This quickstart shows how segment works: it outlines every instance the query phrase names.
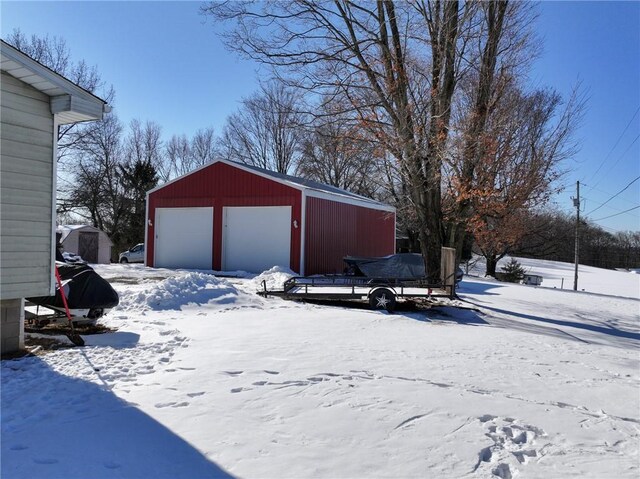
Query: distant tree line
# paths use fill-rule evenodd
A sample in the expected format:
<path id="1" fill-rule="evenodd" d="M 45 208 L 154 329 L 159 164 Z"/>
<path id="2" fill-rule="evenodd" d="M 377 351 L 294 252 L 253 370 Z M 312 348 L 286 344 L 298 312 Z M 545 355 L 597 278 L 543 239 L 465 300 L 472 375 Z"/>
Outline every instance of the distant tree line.
<path id="1" fill-rule="evenodd" d="M 528 231 L 520 243 L 514 246 L 507 254 L 519 256 L 545 259 L 573 263 L 575 256 L 575 218 L 563 212 L 547 211 L 531 215 L 527 222 Z M 619 268 L 640 268 L 640 232 L 631 231 L 612 233 L 606 231 L 597 225 L 582 220 L 579 229 L 580 250 L 579 255 L 580 264 L 610 269 Z"/>

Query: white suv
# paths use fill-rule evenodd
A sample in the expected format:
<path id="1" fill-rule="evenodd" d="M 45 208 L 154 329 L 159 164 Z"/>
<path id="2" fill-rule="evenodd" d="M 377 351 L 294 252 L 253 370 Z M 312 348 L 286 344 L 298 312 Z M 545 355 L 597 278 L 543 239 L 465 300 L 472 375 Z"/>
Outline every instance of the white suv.
<path id="1" fill-rule="evenodd" d="M 125 263 L 144 262 L 144 253 L 145 249 L 144 247 L 144 243 L 140 243 L 133 247 L 127 251 L 120 253 L 119 258 L 119 263 Z"/>

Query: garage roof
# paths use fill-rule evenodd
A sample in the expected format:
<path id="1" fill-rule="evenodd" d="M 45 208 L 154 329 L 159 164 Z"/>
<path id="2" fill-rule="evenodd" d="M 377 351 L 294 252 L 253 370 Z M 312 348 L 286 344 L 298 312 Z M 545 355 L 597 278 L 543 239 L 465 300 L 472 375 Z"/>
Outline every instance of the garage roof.
<path id="1" fill-rule="evenodd" d="M 51 97 L 50 104 L 52 114 L 58 114 L 57 119 L 60 124 L 102 119 L 104 113 L 108 112 L 110 108 L 105 101 L 67 79 L 4 41 L 1 41 L 0 56 L 0 66 L 2 71 L 27 84 Z"/>
<path id="2" fill-rule="evenodd" d="M 324 197 L 329 196 L 337 201 L 356 204 L 362 206 L 386 211 L 395 212 L 395 208 L 391 206 L 357 194 L 329 185 L 324 184 L 311 180 L 292 176 L 276 172 L 255 166 L 224 159 L 217 159 L 190 172 L 172 180 L 149 191 L 148 195 L 163 188 L 168 185 L 173 183 L 195 173 L 216 163 L 221 163 L 253 173 L 299 190 L 303 191 L 310 196 Z"/>

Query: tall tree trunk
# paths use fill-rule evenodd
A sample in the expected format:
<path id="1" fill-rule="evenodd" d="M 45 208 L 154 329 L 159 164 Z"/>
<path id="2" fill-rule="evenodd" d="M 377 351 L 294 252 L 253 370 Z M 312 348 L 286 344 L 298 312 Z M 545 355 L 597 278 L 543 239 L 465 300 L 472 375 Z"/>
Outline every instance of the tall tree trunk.
<path id="1" fill-rule="evenodd" d="M 498 260 L 497 256 L 494 254 L 488 254 L 485 256 L 486 260 L 486 271 L 485 275 L 490 276 L 495 278 Z"/>

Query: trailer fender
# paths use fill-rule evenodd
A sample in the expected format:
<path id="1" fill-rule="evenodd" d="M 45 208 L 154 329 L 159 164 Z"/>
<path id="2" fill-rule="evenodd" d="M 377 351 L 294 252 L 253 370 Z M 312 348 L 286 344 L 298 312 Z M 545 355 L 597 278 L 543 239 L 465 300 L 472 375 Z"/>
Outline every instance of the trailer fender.
<path id="1" fill-rule="evenodd" d="M 379 287 L 371 290 L 368 297 L 369 301 L 370 307 L 375 310 L 380 310 L 384 309 L 391 313 L 395 309 L 396 301 L 396 296 L 392 289 L 385 287 Z"/>

